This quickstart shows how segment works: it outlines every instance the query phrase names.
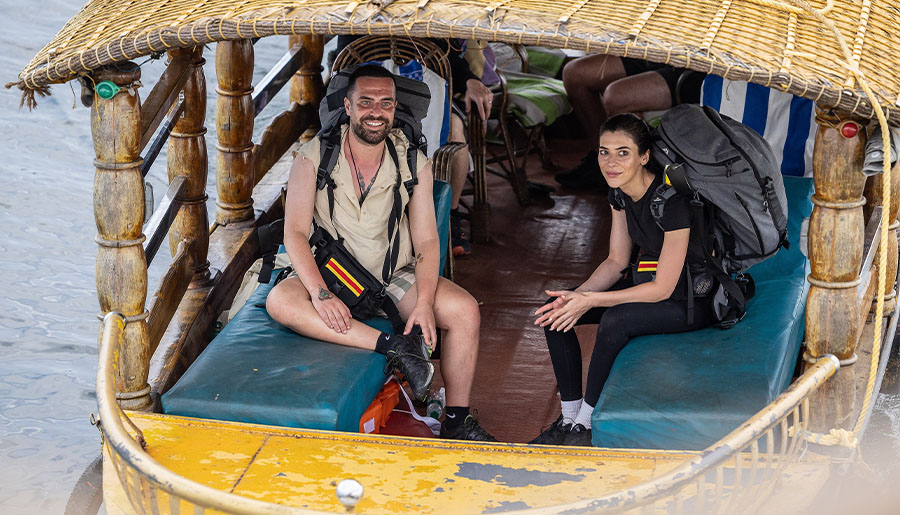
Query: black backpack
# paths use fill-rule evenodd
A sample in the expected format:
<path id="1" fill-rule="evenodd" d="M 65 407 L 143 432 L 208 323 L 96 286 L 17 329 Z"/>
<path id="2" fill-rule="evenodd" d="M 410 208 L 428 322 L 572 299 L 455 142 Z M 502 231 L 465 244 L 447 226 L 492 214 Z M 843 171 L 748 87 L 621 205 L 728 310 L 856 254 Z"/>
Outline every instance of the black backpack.
<path id="1" fill-rule="evenodd" d="M 665 182 L 657 190 L 651 203 L 651 210 L 658 224 L 664 213 L 666 200 L 676 193 L 689 194 L 694 213 L 692 225 L 700 237 L 691 241 L 693 245 L 699 244 L 706 259 L 705 265 L 721 285 L 715 302 L 720 327 L 729 328 L 743 317 L 746 303 L 754 293 L 752 278 L 744 272 L 751 266 L 772 256 L 782 247 L 787 247 L 787 203 L 781 172 L 771 147 L 755 130 L 708 107 L 694 104 L 683 104 L 665 112 L 656 131 L 656 140 L 651 150 L 653 158 L 665 169 Z"/>

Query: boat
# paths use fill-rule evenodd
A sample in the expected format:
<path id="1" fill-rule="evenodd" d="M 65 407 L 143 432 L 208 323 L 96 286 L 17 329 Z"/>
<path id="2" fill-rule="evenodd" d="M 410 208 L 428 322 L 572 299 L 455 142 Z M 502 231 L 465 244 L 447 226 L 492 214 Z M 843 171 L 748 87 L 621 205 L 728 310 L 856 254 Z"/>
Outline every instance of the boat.
<path id="1" fill-rule="evenodd" d="M 77 81 L 90 108 L 96 167 L 94 209 L 97 226 L 97 291 L 101 312 L 97 382 L 105 506 L 108 513 L 193 513 L 430 512 L 778 512 L 802 510 L 827 485 L 834 466 L 856 457 L 881 379 L 897 322 L 897 243 L 900 167 L 890 165 L 889 128 L 900 126 L 900 50 L 891 38 L 900 31 L 896 8 L 887 2 L 838 0 L 632 1 L 539 2 L 531 0 L 500 0 L 484 3 L 448 0 L 270 1 L 92 0 L 43 48 L 8 87 L 19 87 L 29 109 L 55 84 Z M 521 444 L 478 444 L 181 416 L 161 412 L 160 402 L 197 364 L 223 311 L 228 309 L 246 271 L 259 256 L 256 228 L 283 215 L 281 200 L 293 149 L 316 132 L 324 39 L 341 33 L 409 38 L 462 38 L 635 57 L 761 85 L 815 101 L 818 108 L 813 180 L 807 183 L 809 260 L 799 265 L 800 311 L 793 313 L 805 350 L 781 357 L 781 368 L 799 362 L 775 396 L 702 446 L 562 448 Z M 212 225 L 207 212 L 206 91 L 203 69 L 205 46 L 216 45 L 217 92 L 216 211 Z M 144 173 L 167 143 L 170 187 L 145 226 Z M 254 40 L 289 35 L 289 51 L 257 87 L 252 86 Z M 287 83 L 292 104 L 270 124 L 257 145 L 252 140 L 253 117 Z M 477 173 L 472 215 L 488 238 L 484 159 L 474 134 L 470 136 Z M 884 155 L 879 172 L 870 178 L 860 173 L 867 126 L 880 127 Z M 139 56 L 168 57 L 168 65 L 156 85 L 141 101 Z M 168 236 L 172 257 L 167 273 L 151 291 L 146 268 Z M 744 394 L 721 388 L 723 412 Z M 722 343 L 749 329 L 746 321 L 718 336 Z M 507 299 L 515 310 L 528 310 L 527 301 Z M 498 330 L 486 315 L 483 334 Z M 522 237 L 538 229 L 506 228 Z M 690 428 L 671 426 L 671 433 L 690 433 Z M 455 274 L 465 279 L 466 267 L 460 262 Z M 676 372 L 655 368 L 661 379 Z"/>

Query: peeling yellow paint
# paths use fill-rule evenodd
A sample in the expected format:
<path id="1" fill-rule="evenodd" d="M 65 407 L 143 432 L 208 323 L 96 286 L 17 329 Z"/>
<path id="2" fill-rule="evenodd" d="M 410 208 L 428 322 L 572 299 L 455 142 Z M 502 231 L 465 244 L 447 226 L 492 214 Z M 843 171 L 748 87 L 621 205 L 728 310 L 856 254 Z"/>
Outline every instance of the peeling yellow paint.
<path id="1" fill-rule="evenodd" d="M 347 478 L 357 479 L 366 491 L 356 510 L 361 513 L 436 512 L 479 512 L 492 509 L 538 507 L 594 497 L 631 486 L 668 471 L 696 454 L 688 452 L 624 451 L 607 449 L 542 447 L 513 444 L 482 445 L 462 442 L 292 429 L 136 413 L 131 418 L 143 431 L 150 455 L 167 467 L 188 478 L 213 487 L 255 499 L 326 511 L 344 511 L 334 495 L 337 482 Z"/>

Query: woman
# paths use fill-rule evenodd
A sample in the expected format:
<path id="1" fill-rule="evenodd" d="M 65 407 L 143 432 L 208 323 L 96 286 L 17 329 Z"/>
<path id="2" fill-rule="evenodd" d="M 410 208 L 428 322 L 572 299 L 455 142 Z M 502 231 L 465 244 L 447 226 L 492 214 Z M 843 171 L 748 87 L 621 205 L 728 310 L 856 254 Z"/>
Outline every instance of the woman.
<path id="1" fill-rule="evenodd" d="M 559 419 L 530 443 L 557 445 L 591 445 L 591 415 L 616 357 L 633 336 L 689 331 L 705 327 L 714 322 L 711 297 L 694 296 L 693 318 L 688 316 L 688 295 L 685 263 L 703 265 L 702 251 L 689 251 L 691 212 L 688 196 L 676 195 L 666 201 L 663 215 L 658 225 L 649 207 L 656 190 L 663 182 L 663 175 L 650 158 L 651 133 L 645 122 L 633 114 L 621 114 L 608 119 L 600 130 L 598 164 L 610 187 L 609 200 L 613 208 L 608 257 L 600 264 L 586 281 L 573 291 L 546 291 L 553 298 L 538 310 L 535 324 L 544 328 L 548 346 L 561 397 L 562 413 Z M 573 327 L 580 324 L 599 324 L 588 372 L 586 390 L 582 399 L 582 363 L 579 343 Z M 633 244 L 641 250 L 631 274 L 624 274 L 629 268 Z M 715 291 L 708 282 L 703 290 Z"/>

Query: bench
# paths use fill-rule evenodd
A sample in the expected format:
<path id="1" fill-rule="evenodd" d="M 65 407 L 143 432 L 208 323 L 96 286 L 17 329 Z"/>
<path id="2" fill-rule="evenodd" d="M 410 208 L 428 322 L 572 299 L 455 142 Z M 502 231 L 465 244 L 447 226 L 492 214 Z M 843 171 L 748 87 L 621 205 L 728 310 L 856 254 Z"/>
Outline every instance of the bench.
<path id="1" fill-rule="evenodd" d="M 788 201 L 788 236 L 790 248 L 783 248 L 775 256 L 749 269 L 756 283 L 756 296 L 748 302 L 746 318 L 729 330 L 710 328 L 689 333 L 645 336 L 633 339 L 617 357 L 592 417 L 592 442 L 594 446 L 632 448 L 701 450 L 726 435 L 782 393 L 790 383 L 796 364 L 804 331 L 809 266 L 800 244 L 801 223 L 811 214 L 812 179 L 784 177 Z"/>
<path id="2" fill-rule="evenodd" d="M 265 298 L 273 286 L 276 272 L 269 284 L 260 285 L 240 311 L 210 343 L 174 386 L 162 396 L 162 407 L 165 414 L 289 427 L 358 432 L 360 418 L 385 382 L 385 357 L 372 351 L 332 344 L 304 337 L 274 321 L 265 310 Z M 441 270 L 443 270 L 449 236 L 450 187 L 446 182 L 434 181 L 434 195 L 441 251 Z M 372 319 L 365 323 L 389 333 L 392 329 L 386 319 Z"/>

